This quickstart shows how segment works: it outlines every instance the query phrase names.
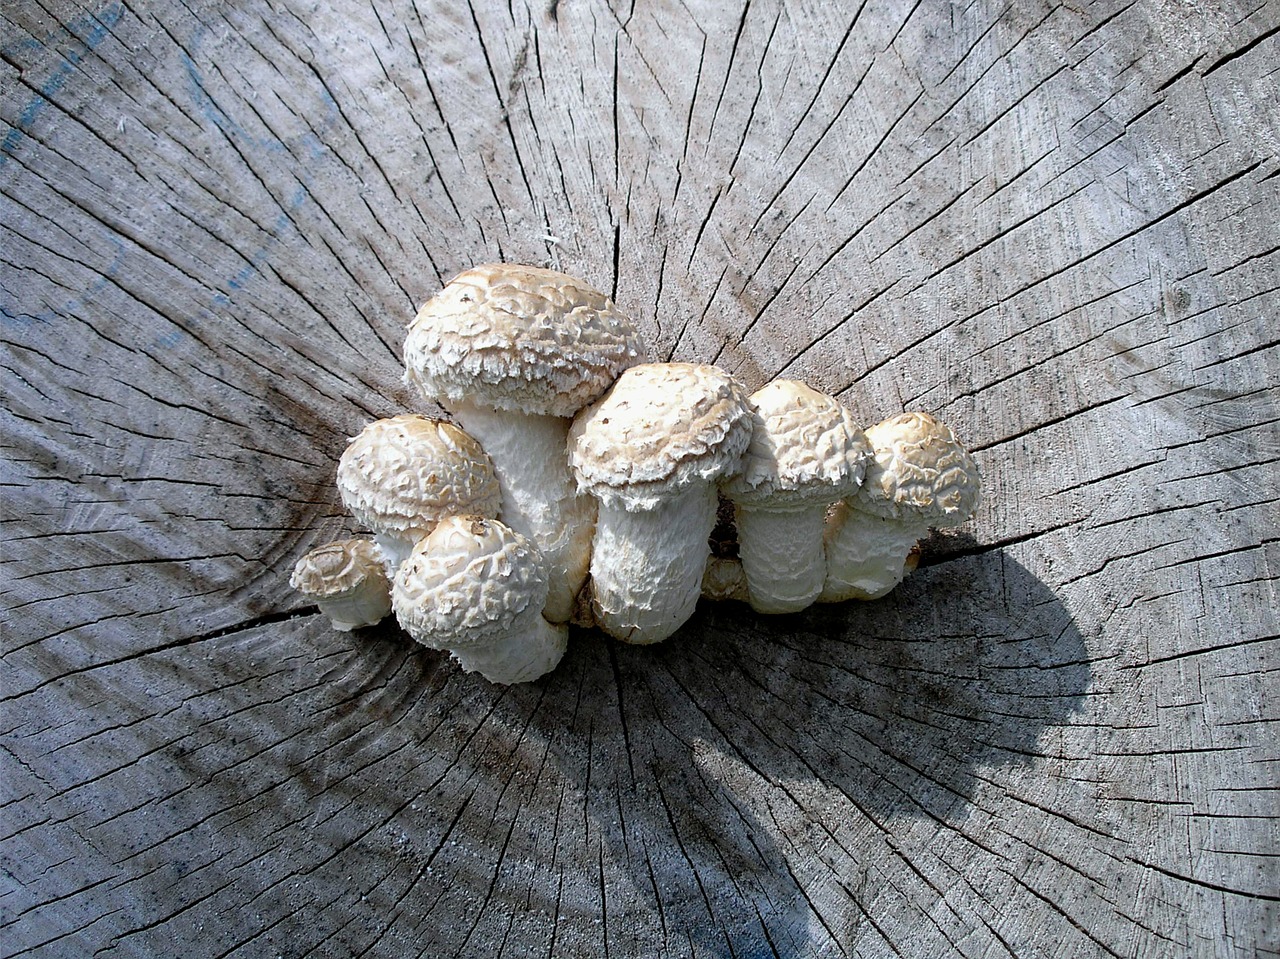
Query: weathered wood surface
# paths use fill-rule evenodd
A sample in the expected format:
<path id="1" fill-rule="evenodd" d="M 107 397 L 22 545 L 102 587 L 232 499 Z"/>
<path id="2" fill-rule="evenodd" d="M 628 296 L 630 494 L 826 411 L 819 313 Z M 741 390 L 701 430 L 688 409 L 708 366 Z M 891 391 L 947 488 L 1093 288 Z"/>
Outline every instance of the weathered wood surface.
<path id="1" fill-rule="evenodd" d="M 937 3 L 756 0 L 749 3 L 345 4 L 19 1 L 0 18 L 0 272 L 3 333 L 3 655 L 0 661 L 0 956 L 1255 956 L 1280 951 L 1277 457 L 1280 8 L 1273 2 Z M 736 607 L 707 608 L 665 647 L 630 650 L 580 632 L 557 673 L 530 687 L 494 689 L 385 628 L 340 636 L 288 591 L 287 572 L 300 553 L 344 529 L 330 477 L 345 440 L 369 420 L 413 405 L 399 378 L 399 341 L 415 306 L 459 268 L 496 258 L 554 266 L 592 279 L 634 314 L 659 356 L 720 362 L 756 387 L 781 374 L 836 392 L 866 423 L 911 406 L 938 412 L 976 450 L 990 493 L 969 533 L 932 542 L 923 568 L 889 599 L 764 620 Z"/>

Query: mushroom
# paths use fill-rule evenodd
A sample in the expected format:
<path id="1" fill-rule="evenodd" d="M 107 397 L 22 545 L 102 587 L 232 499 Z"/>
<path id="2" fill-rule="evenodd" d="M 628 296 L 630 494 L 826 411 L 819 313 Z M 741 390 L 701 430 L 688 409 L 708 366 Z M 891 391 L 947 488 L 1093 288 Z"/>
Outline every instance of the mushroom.
<path id="1" fill-rule="evenodd" d="M 390 612 L 390 586 L 378 548 L 371 539 L 351 538 L 332 542 L 309 552 L 297 562 L 290 579 L 290 585 L 305 596 L 315 601 L 322 613 L 328 616 L 334 628 L 343 632 L 376 624 Z"/>
<path id="2" fill-rule="evenodd" d="M 713 556 L 707 560 L 702 582 L 702 597 L 714 601 L 734 600 L 744 602 L 749 602 L 746 580 L 740 559 L 734 558 Z"/>
<path id="3" fill-rule="evenodd" d="M 751 421 L 746 390 L 733 376 L 715 367 L 681 363 L 637 365 L 624 373 L 605 396 L 577 415 L 569 434 L 569 461 L 580 487 L 600 500 L 591 560 L 592 611 L 598 624 L 609 634 L 628 643 L 645 644 L 665 640 L 691 616 L 701 590 L 717 508 L 716 482 L 736 469 L 750 439 Z"/>
<path id="4" fill-rule="evenodd" d="M 837 602 L 849 599 L 876 599 L 886 594 L 902 580 L 912 562 L 915 545 L 932 527 L 958 526 L 972 516 L 979 500 L 981 480 L 971 455 L 961 447 L 949 428 L 927 413 L 911 412 L 897 415 L 867 430 L 866 437 L 874 453 L 859 492 L 841 502 L 829 515 L 824 536 L 827 561 L 826 583 L 818 601 Z"/>
<path id="5" fill-rule="evenodd" d="M 552 670 L 562 658 L 567 645 L 567 625 L 547 623 L 542 614 L 548 587 L 546 566 L 534 543 L 499 521 L 478 516 L 457 516 L 442 519 L 428 536 L 419 542 L 397 573 L 392 589 L 392 604 L 401 626 L 417 641 L 430 648 L 449 651 L 466 672 L 477 672 L 493 683 L 508 684 L 532 681 Z"/>
<path id="6" fill-rule="evenodd" d="M 408 414 L 374 421 L 352 439 L 340 459 L 337 470 L 337 484 L 342 501 L 357 522 L 373 531 L 389 570 L 393 572 L 407 556 L 416 542 L 428 534 L 441 517 L 463 513 L 497 517 L 500 501 L 499 487 L 488 456 L 475 439 L 454 425 L 415 414 Z"/>
<path id="7" fill-rule="evenodd" d="M 796 381 L 779 379 L 751 395 L 753 430 L 740 473 L 721 484 L 723 494 L 734 503 L 740 559 L 751 607 L 761 613 L 797 612 L 812 604 L 823 590 L 826 568 L 822 536 L 828 506 L 858 490 L 870 450 L 848 411 L 835 399 Z"/>
<path id="8" fill-rule="evenodd" d="M 549 270 L 510 264 L 491 264 L 463 271 L 422 307 L 409 328 L 404 349 L 406 380 L 429 400 L 438 403 L 481 443 L 492 459 L 501 488 L 503 521 L 536 543 L 547 563 L 550 579 L 546 617 L 553 622 L 568 622 L 587 573 L 595 506 L 591 498 L 578 495 L 567 465 L 565 448 L 570 417 L 606 390 L 623 370 L 641 361 L 646 350 L 632 323 L 607 297 L 572 277 Z"/>

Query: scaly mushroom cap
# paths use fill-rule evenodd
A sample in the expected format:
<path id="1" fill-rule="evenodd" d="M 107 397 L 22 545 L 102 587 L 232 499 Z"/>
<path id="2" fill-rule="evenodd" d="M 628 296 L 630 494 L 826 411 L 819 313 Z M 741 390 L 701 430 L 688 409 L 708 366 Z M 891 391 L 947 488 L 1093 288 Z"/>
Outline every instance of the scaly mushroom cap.
<path id="1" fill-rule="evenodd" d="M 336 482 L 344 505 L 359 524 L 380 533 L 403 533 L 415 539 L 428 534 L 440 517 L 464 513 L 497 517 L 500 505 L 499 486 L 487 454 L 473 438 L 454 425 L 410 413 L 373 422 L 351 441 L 339 460 Z"/>
<path id="2" fill-rule="evenodd" d="M 768 503 L 771 509 L 783 510 L 828 504 L 853 494 L 861 484 L 870 449 L 850 414 L 838 401 L 795 380 L 778 380 L 769 384 L 751 396 L 753 427 L 751 439 L 739 474 L 722 484 L 721 489 L 733 502 L 746 506 Z"/>
<path id="3" fill-rule="evenodd" d="M 505 410 L 568 418 L 601 394 L 623 370 L 641 361 L 646 350 L 631 320 L 617 309 L 610 299 L 577 279 L 551 270 L 511 264 L 490 264 L 463 271 L 422 307 L 410 325 L 404 349 L 406 379 L 428 399 L 445 405 L 467 401 Z"/>
<path id="4" fill-rule="evenodd" d="M 541 555 L 530 541 L 498 521 L 477 516 L 459 516 L 442 519 L 430 535 L 419 542 L 397 573 L 392 590 L 392 606 L 402 627 L 418 642 L 435 649 L 459 649 L 496 642 L 515 631 L 528 616 L 540 616 L 548 591 L 548 581 Z"/>
<path id="5" fill-rule="evenodd" d="M 713 366 L 682 363 L 636 365 L 625 372 L 605 395 L 578 415 L 569 432 L 569 462 L 581 490 L 589 491 L 609 507 L 634 511 L 652 509 L 656 504 L 697 481 L 714 482 L 736 470 L 750 440 L 752 424 L 746 389 L 733 375 Z"/>
<path id="6" fill-rule="evenodd" d="M 352 538 L 328 543 L 309 552 L 298 561 L 291 575 L 290 584 L 297 591 L 311 598 L 326 598 L 353 590 L 369 580 L 381 580 L 383 585 L 389 588 L 381 558 L 376 546 L 370 539 Z"/>
<path id="7" fill-rule="evenodd" d="M 889 519 L 919 519 L 933 526 L 953 526 L 961 524 L 972 516 L 979 500 L 981 481 L 976 465 L 969 453 L 961 447 L 948 427 L 927 413 L 907 412 L 890 418 L 868 429 L 866 435 L 873 452 L 861 489 L 847 501 L 859 510 Z"/>
<path id="8" fill-rule="evenodd" d="M 336 629 L 344 631 L 377 623 L 390 612 L 390 586 L 379 550 L 372 541 L 359 537 L 332 542 L 311 551 L 297 562 L 290 579 L 291 586 L 308 598 L 314 600 Z"/>

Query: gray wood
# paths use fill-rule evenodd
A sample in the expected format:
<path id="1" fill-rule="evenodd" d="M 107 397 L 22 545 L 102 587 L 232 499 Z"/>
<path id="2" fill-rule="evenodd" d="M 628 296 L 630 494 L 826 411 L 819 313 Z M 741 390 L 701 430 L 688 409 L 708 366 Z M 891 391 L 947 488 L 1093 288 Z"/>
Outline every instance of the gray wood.
<path id="1" fill-rule="evenodd" d="M 0 670 L 0 956 L 1248 956 L 1280 954 L 1277 711 L 1277 266 L 1280 10 L 1274 2 L 909 3 L 755 0 L 749 3 L 347 4 L 15 0 L 0 17 L 0 321 L 3 325 L 3 634 Z M 989 495 L 970 528 L 929 542 L 922 568 L 888 599 L 766 620 L 734 605 L 707 608 L 662 648 L 627 649 L 579 631 L 560 670 L 530 687 L 495 689 L 408 642 L 390 626 L 341 636 L 288 590 L 287 573 L 301 552 L 347 529 L 330 480 L 344 440 L 370 419 L 412 407 L 397 359 L 404 322 L 455 270 L 499 259 L 553 266 L 592 279 L 632 312 L 659 356 L 721 363 L 756 387 L 782 374 L 836 393 L 867 423 L 909 407 L 935 411 L 976 450 Z"/>

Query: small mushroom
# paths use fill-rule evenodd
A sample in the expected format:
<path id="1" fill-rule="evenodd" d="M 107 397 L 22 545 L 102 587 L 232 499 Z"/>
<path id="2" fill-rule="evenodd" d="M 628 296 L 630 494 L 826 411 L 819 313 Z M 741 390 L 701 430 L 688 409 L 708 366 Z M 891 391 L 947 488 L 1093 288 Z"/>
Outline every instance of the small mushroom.
<path id="1" fill-rule="evenodd" d="M 390 586 L 379 551 L 373 541 L 361 538 L 351 538 L 332 542 L 309 552 L 298 561 L 289 580 L 295 590 L 316 602 L 321 612 L 328 616 L 334 628 L 343 632 L 376 624 L 390 612 Z"/>
<path id="2" fill-rule="evenodd" d="M 392 573 L 420 539 L 427 535 L 441 517 L 465 513 L 497 517 L 500 501 L 499 487 L 489 458 L 476 440 L 455 425 L 414 414 L 406 414 L 372 422 L 348 444 L 337 467 L 337 483 L 342 502 L 360 525 L 372 530 Z"/>
<path id="3" fill-rule="evenodd" d="M 577 279 L 549 270 L 511 264 L 490 264 L 463 271 L 423 306 L 410 326 L 404 348 L 407 381 L 427 399 L 440 404 L 483 445 L 493 461 L 502 492 L 501 519 L 535 542 L 548 564 L 550 580 L 546 617 L 555 622 L 568 622 L 587 573 L 595 505 L 590 498 L 579 495 L 567 466 L 566 441 L 570 417 L 605 391 L 623 370 L 641 361 L 646 350 L 633 324 L 608 298 Z"/>
<path id="4" fill-rule="evenodd" d="M 746 390 L 733 376 L 715 367 L 681 363 L 637 365 L 624 373 L 607 393 L 575 418 L 569 437 L 569 461 L 580 487 L 600 500 L 591 560 L 592 611 L 598 624 L 613 637 L 630 643 L 645 644 L 665 640 L 691 616 L 701 591 L 717 509 L 716 482 L 736 469 L 750 439 L 751 421 Z"/>
<path id="5" fill-rule="evenodd" d="M 507 684 L 531 681 L 553 670 L 567 647 L 567 625 L 547 623 L 542 614 L 548 587 L 546 566 L 535 544 L 499 521 L 474 515 L 443 518 L 426 538 L 419 542 L 397 573 L 392 590 L 392 604 L 401 627 L 417 641 L 431 648 L 449 651 L 466 672 L 477 672 L 493 683 Z"/>
<path id="6" fill-rule="evenodd" d="M 796 381 L 779 379 L 751 395 L 753 424 L 751 441 L 738 474 L 720 485 L 724 495 L 734 503 L 740 557 L 751 607 L 760 613 L 789 613 L 807 608 L 822 593 L 826 572 L 822 534 L 828 506 L 858 490 L 870 450 L 848 411 L 835 399 Z"/>
<path id="7" fill-rule="evenodd" d="M 849 599 L 876 599 L 888 593 L 902 580 L 912 563 L 915 545 L 931 528 L 961 525 L 973 515 L 979 499 L 981 480 L 972 457 L 958 442 L 949 428 L 927 413 L 911 412 L 895 416 L 866 430 L 873 455 L 860 490 L 837 505 L 829 515 L 824 536 L 827 561 L 826 583 L 818 601 L 837 602 Z"/>
<path id="8" fill-rule="evenodd" d="M 741 562 L 738 558 L 714 557 L 708 559 L 702 582 L 702 598 L 714 601 L 734 600 L 744 602 L 749 602 L 746 579 Z"/>

